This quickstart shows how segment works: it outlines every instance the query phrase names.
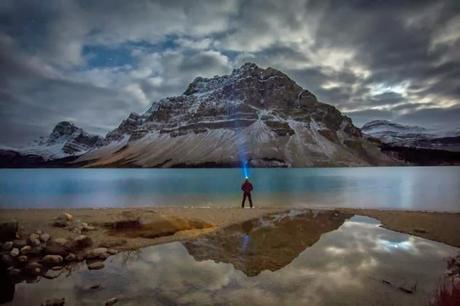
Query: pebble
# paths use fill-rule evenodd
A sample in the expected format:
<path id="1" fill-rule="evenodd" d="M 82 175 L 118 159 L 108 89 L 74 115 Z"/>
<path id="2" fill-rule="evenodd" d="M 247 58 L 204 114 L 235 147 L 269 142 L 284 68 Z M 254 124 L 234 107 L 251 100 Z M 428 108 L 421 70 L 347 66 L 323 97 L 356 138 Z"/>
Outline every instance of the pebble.
<path id="1" fill-rule="evenodd" d="M 18 240 L 14 240 L 13 243 L 14 247 L 21 248 L 27 245 L 27 244 L 26 240 L 20 239 L 16 239 Z"/>
<path id="2" fill-rule="evenodd" d="M 69 262 L 75 261 L 77 258 L 75 254 L 71 253 L 69 253 L 65 258 L 66 261 Z"/>
<path id="3" fill-rule="evenodd" d="M 96 248 L 87 252 L 86 257 L 88 259 L 106 259 L 108 256 L 109 258 L 108 250 L 107 248 Z"/>
<path id="4" fill-rule="evenodd" d="M 105 266 L 104 262 L 100 261 L 96 261 L 96 262 L 87 263 L 87 266 L 89 270 L 98 270 L 104 268 Z"/>
<path id="5" fill-rule="evenodd" d="M 21 270 L 16 268 L 10 267 L 9 269 L 8 267 L 8 271 L 7 269 L 9 275 L 12 277 L 19 276 L 21 274 Z"/>
<path id="6" fill-rule="evenodd" d="M 51 299 L 47 300 L 43 303 L 41 303 L 41 306 L 64 306 L 65 302 L 65 298 L 60 298 L 62 299 L 56 298 L 55 299 Z"/>
<path id="7" fill-rule="evenodd" d="M 10 251 L 10 255 L 13 257 L 17 257 L 18 256 L 20 252 L 18 248 L 14 248 Z"/>
<path id="8" fill-rule="evenodd" d="M 118 253 L 118 251 L 114 249 L 107 249 L 107 253 L 111 255 L 114 255 Z"/>
<path id="9" fill-rule="evenodd" d="M 45 243 L 50 239 L 50 235 L 46 233 L 44 233 L 40 235 L 40 240 Z"/>
<path id="10" fill-rule="evenodd" d="M 13 243 L 12 241 L 8 241 L 6 242 L 2 245 L 2 249 L 5 251 L 10 251 L 13 247 Z"/>
<path id="11" fill-rule="evenodd" d="M 43 234 L 43 231 L 41 230 L 36 230 L 36 232 L 35 233 L 39 235 Z"/>
<path id="12" fill-rule="evenodd" d="M 3 254 L 1 258 L 2 262 L 7 266 L 12 266 L 14 263 L 13 258 L 8 254 Z"/>
<path id="13" fill-rule="evenodd" d="M 109 306 L 113 305 L 118 302 L 118 298 L 114 297 L 115 298 L 112 298 L 108 300 L 105 302 L 105 306 Z"/>
<path id="14" fill-rule="evenodd" d="M 36 240 L 34 239 L 39 239 L 39 234 L 35 233 L 33 233 L 29 235 L 29 241 Z"/>
<path id="15" fill-rule="evenodd" d="M 68 241 L 67 239 L 63 238 L 57 238 L 53 239 L 53 242 L 59 245 L 64 246 Z"/>
<path id="16" fill-rule="evenodd" d="M 30 239 L 29 241 L 31 246 L 40 246 L 41 243 L 39 239 L 38 238 L 36 239 Z"/>
<path id="17" fill-rule="evenodd" d="M 39 275 L 43 269 L 43 267 L 40 263 L 36 262 L 30 262 L 25 266 L 24 270 L 29 274 L 34 275 Z"/>
<path id="18" fill-rule="evenodd" d="M 22 263 L 26 263 L 28 259 L 29 258 L 25 255 L 22 255 L 18 257 L 18 262 Z"/>
<path id="19" fill-rule="evenodd" d="M 81 248 L 85 248 L 91 246 L 93 243 L 91 238 L 87 236 L 83 235 L 78 235 L 73 241 L 75 245 L 75 247 L 81 249 Z"/>
<path id="20" fill-rule="evenodd" d="M 47 255 L 43 257 L 42 260 L 43 263 L 49 265 L 55 265 L 59 264 L 63 262 L 63 257 L 59 255 Z"/>
<path id="21" fill-rule="evenodd" d="M 20 249 L 20 253 L 25 255 L 30 253 L 30 252 L 32 249 L 32 247 L 28 245 L 25 246 Z"/>

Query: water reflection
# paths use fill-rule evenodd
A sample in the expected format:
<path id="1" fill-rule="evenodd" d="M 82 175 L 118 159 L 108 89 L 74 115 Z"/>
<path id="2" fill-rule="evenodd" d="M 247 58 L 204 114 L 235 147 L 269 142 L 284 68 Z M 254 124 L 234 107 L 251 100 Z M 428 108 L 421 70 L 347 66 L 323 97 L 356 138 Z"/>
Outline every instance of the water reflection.
<path id="1" fill-rule="evenodd" d="M 275 214 L 256 220 L 251 220 L 243 223 L 230 226 L 220 231 L 207 236 L 184 244 L 188 251 L 196 260 L 201 261 L 210 259 L 216 262 L 230 263 L 237 269 L 249 276 L 254 276 L 265 270 L 275 271 L 287 265 L 305 249 L 317 242 L 324 233 L 337 229 L 345 220 L 351 216 L 328 211 L 293 210 L 289 213 Z"/>
<path id="2" fill-rule="evenodd" d="M 348 220 L 335 215 L 293 212 L 290 216 L 280 215 L 232 227 L 220 233 L 194 242 L 182 243 L 178 242 L 141 249 L 137 252 L 121 253 L 108 259 L 104 270 L 88 271 L 84 265 L 77 266 L 75 272 L 68 276 L 62 276 L 55 280 L 44 279 L 34 284 L 17 283 L 15 298 L 9 305 L 36 305 L 48 298 L 66 298 L 66 305 L 97 305 L 114 296 L 120 297 L 120 305 L 327 305 L 425 305 L 433 295 L 440 276 L 445 270 L 444 258 L 457 254 L 458 249 L 420 238 L 383 229 L 375 220 L 363 217 L 354 217 Z M 399 288 L 415 289 L 411 295 Z M 93 284 L 100 284 L 99 289 L 89 289 Z"/>

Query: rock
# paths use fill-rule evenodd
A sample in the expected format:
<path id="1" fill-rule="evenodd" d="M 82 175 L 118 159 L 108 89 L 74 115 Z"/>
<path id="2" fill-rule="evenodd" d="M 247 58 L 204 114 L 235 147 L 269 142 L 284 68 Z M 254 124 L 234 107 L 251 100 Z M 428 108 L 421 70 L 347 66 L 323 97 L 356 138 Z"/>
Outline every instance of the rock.
<path id="1" fill-rule="evenodd" d="M 31 252 L 32 248 L 31 246 L 27 245 L 25 246 L 20 249 L 20 253 L 24 255 L 29 254 Z"/>
<path id="2" fill-rule="evenodd" d="M 42 233 L 44 234 L 41 234 L 39 239 L 43 242 L 45 243 L 49 241 L 50 237 L 50 235 L 46 233 Z"/>
<path id="3" fill-rule="evenodd" d="M 68 240 L 64 238 L 56 238 L 52 240 L 54 241 L 53 242 L 59 245 L 63 246 L 67 244 L 68 242 Z"/>
<path id="4" fill-rule="evenodd" d="M 109 306 L 113 305 L 118 302 L 118 298 L 114 297 L 110 299 L 109 299 L 105 302 L 105 306 Z"/>
<path id="5" fill-rule="evenodd" d="M 25 255 L 22 255 L 18 257 L 18 262 L 22 263 L 26 263 L 28 259 L 29 258 Z"/>
<path id="6" fill-rule="evenodd" d="M 107 248 L 96 248 L 87 252 L 86 257 L 86 259 L 106 259 L 108 256 L 109 258 L 108 250 Z"/>
<path id="7" fill-rule="evenodd" d="M 83 235 L 79 235 L 73 240 L 74 244 L 74 247 L 77 249 L 82 249 L 91 246 L 93 243 L 91 238 L 87 236 Z"/>
<path id="8" fill-rule="evenodd" d="M 104 262 L 100 261 L 97 261 L 93 262 L 87 263 L 87 266 L 89 270 L 98 270 L 104 268 L 105 266 Z"/>
<path id="9" fill-rule="evenodd" d="M 41 274 L 41 273 L 43 270 L 43 265 L 42 265 L 39 263 L 34 261 L 32 262 L 27 263 L 24 269 L 24 270 L 27 274 L 36 276 L 37 275 Z"/>
<path id="10" fill-rule="evenodd" d="M 29 243 L 31 240 L 35 240 L 39 239 L 39 235 L 35 233 L 33 233 L 29 235 Z"/>
<path id="11" fill-rule="evenodd" d="M 92 285 L 88 288 L 92 290 L 93 290 L 101 288 L 101 284 L 93 284 L 95 285 Z"/>
<path id="12" fill-rule="evenodd" d="M 118 251 L 114 249 L 107 249 L 107 253 L 111 255 L 114 255 L 118 253 Z"/>
<path id="13" fill-rule="evenodd" d="M 10 267 L 7 271 L 10 277 L 16 277 L 20 275 L 21 274 L 21 270 L 16 268 Z"/>
<path id="14" fill-rule="evenodd" d="M 43 304 L 42 302 L 41 306 L 63 306 L 65 303 L 65 298 L 54 298 L 56 299 L 52 299 L 46 300 Z"/>
<path id="15" fill-rule="evenodd" d="M 42 276 L 48 279 L 52 279 L 56 278 L 62 274 L 62 271 L 55 270 L 51 269 L 50 269 L 46 271 Z"/>
<path id="16" fill-rule="evenodd" d="M 63 261 L 63 257 L 59 255 L 47 255 L 43 257 L 42 260 L 43 263 L 50 266 L 54 265 L 58 265 L 62 263 Z"/>
<path id="17" fill-rule="evenodd" d="M 57 255 L 66 256 L 68 253 L 66 249 L 63 245 L 58 244 L 51 241 L 51 242 L 47 244 L 44 250 L 44 251 L 46 254 Z"/>
<path id="18" fill-rule="evenodd" d="M 71 253 L 70 253 L 65 257 L 65 261 L 70 262 L 76 261 L 77 258 L 75 254 Z"/>
<path id="19" fill-rule="evenodd" d="M 86 224 L 88 223 L 83 223 L 83 227 L 82 230 L 85 231 L 92 231 L 96 230 L 96 227 L 91 225 Z"/>
<path id="20" fill-rule="evenodd" d="M 20 239 L 16 239 L 18 240 L 13 240 L 13 246 L 20 249 L 21 248 L 27 245 L 27 244 L 26 240 Z"/>
<path id="21" fill-rule="evenodd" d="M 17 257 L 18 256 L 20 252 L 18 248 L 14 248 L 10 251 L 10 255 L 13 257 Z"/>
<path id="22" fill-rule="evenodd" d="M 10 222 L 1 222 L 0 225 L 0 241 L 5 241 L 12 240 L 16 238 L 16 234 L 18 230 L 18 222 L 14 221 Z"/>
<path id="23" fill-rule="evenodd" d="M 123 245 L 127 243 L 127 240 L 125 239 L 110 239 L 112 240 L 107 240 L 99 244 L 99 247 L 112 248 L 114 247 Z"/>
<path id="24" fill-rule="evenodd" d="M 59 216 L 55 218 L 53 225 L 57 227 L 66 227 L 70 225 L 73 219 L 73 217 L 71 214 L 67 213 L 64 213 Z"/>
<path id="25" fill-rule="evenodd" d="M 63 268 L 63 266 L 53 266 L 51 269 L 51 270 L 56 271 L 61 271 Z"/>
<path id="26" fill-rule="evenodd" d="M 38 235 L 44 234 L 43 233 L 43 231 L 41 230 L 36 230 L 36 232 L 34 232 Z"/>
<path id="27" fill-rule="evenodd" d="M 13 257 L 8 254 L 3 254 L 1 258 L 1 259 L 5 266 L 12 266 L 14 263 Z"/>
<path id="28" fill-rule="evenodd" d="M 2 250 L 6 251 L 10 251 L 13 247 L 13 243 L 12 241 L 9 241 L 5 242 L 2 246 Z"/>
<path id="29" fill-rule="evenodd" d="M 39 239 L 29 239 L 29 242 L 31 246 L 35 247 L 40 246 L 41 243 Z"/>
<path id="30" fill-rule="evenodd" d="M 44 251 L 44 248 L 40 246 L 35 246 L 35 248 L 34 246 L 30 252 L 31 255 L 37 256 L 41 255 Z"/>
<path id="31" fill-rule="evenodd" d="M 53 226 L 58 227 L 66 227 L 70 225 L 70 222 L 69 222 L 65 220 L 59 219 L 55 219 L 57 220 L 54 220 Z"/>

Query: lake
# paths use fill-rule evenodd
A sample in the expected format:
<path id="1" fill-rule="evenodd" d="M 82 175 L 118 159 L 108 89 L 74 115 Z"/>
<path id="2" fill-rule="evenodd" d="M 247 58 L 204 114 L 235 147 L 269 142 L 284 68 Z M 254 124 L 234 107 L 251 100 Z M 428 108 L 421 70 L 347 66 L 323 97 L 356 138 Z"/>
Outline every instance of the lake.
<path id="1" fill-rule="evenodd" d="M 0 169 L 0 208 L 109 207 L 152 206 L 240 206 L 241 197 L 240 185 L 242 181 L 241 169 L 230 169 Z M 378 208 L 412 210 L 460 211 L 460 167 L 364 167 L 362 168 L 306 168 L 294 169 L 264 168 L 250 169 L 250 179 L 254 185 L 253 198 L 256 206 Z"/>

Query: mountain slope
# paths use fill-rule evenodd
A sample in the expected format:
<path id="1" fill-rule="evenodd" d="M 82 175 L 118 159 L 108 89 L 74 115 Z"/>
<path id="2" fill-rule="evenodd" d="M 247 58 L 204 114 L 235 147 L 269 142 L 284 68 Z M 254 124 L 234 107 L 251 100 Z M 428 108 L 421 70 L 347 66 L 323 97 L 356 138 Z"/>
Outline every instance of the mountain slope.
<path id="1" fill-rule="evenodd" d="M 375 120 L 365 124 L 361 129 L 363 133 L 378 139 L 384 144 L 392 146 L 407 147 L 423 149 L 441 150 L 457 152 L 460 152 L 460 130 L 447 131 L 443 131 L 415 126 L 402 125 L 385 120 Z"/>
<path id="2" fill-rule="evenodd" d="M 86 163 L 90 167 L 187 167 L 210 166 L 237 166 L 245 159 L 251 166 L 273 166 L 280 167 L 381 165 L 394 164 L 393 160 L 381 153 L 377 146 L 364 138 L 359 129 L 354 126 L 349 118 L 343 115 L 333 106 L 319 102 L 313 94 L 302 88 L 280 71 L 271 68 L 263 69 L 248 62 L 228 75 L 214 77 L 209 79 L 198 77 L 188 87 L 183 95 L 163 99 L 154 103 L 150 109 L 142 115 L 132 114 L 114 130 L 107 134 L 105 141 L 106 145 L 91 151 L 77 159 L 77 163 Z"/>
<path id="3" fill-rule="evenodd" d="M 10 167 L 63 166 L 68 162 L 85 153 L 95 148 L 104 144 L 104 139 L 97 135 L 93 135 L 89 134 L 80 128 L 71 123 L 63 120 L 56 125 L 48 137 L 43 137 L 35 141 L 28 146 L 19 149 L 11 148 L 4 148 L 0 149 L 0 153 L 1 161 L 0 166 L 5 167 Z"/>

